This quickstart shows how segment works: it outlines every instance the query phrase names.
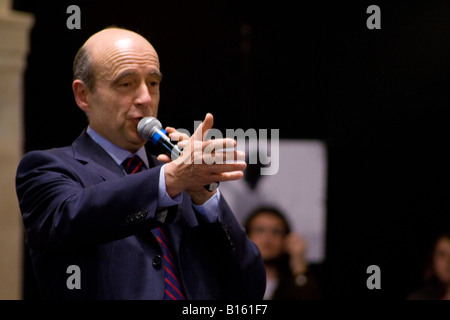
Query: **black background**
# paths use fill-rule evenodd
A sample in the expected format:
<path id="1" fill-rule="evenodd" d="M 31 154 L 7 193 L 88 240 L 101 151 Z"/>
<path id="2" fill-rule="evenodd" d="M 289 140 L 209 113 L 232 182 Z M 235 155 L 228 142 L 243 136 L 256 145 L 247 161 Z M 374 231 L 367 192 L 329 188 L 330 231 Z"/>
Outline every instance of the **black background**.
<path id="1" fill-rule="evenodd" d="M 320 276 L 325 299 L 402 299 L 419 284 L 432 236 L 449 227 L 447 141 L 450 63 L 450 5 L 444 2 L 412 1 L 303 2 L 283 1 L 260 2 L 222 1 L 62 1 L 46 2 L 14 0 L 15 9 L 34 12 L 37 19 L 30 38 L 31 47 L 25 77 L 24 107 L 25 139 L 24 151 L 69 145 L 87 124 L 84 115 L 75 104 L 71 88 L 73 59 L 76 51 L 92 33 L 111 25 L 128 28 L 147 37 L 159 53 L 163 77 L 159 118 L 163 124 L 193 131 L 193 120 L 202 120 L 206 112 L 214 113 L 216 129 L 237 128 L 278 128 L 282 139 L 319 139 L 326 142 L 328 153 L 326 260 L 315 268 Z M 81 8 L 81 30 L 68 30 L 66 7 L 75 3 Z M 381 9 L 381 30 L 368 30 L 366 7 L 376 3 Z M 381 267 L 381 290 L 368 290 L 366 268 L 373 264 Z M 37 299 L 27 259 L 24 274 L 24 299 Z"/>

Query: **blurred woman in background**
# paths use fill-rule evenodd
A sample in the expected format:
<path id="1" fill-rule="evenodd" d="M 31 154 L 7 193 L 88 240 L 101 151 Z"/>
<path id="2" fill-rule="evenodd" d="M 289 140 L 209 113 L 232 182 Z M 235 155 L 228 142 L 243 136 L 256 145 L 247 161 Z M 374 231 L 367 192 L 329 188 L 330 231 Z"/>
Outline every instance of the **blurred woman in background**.
<path id="1" fill-rule="evenodd" d="M 424 280 L 420 289 L 414 292 L 406 298 L 410 300 L 450 300 L 450 233 L 443 233 L 438 236 L 434 242 L 429 259 L 429 261 L 425 269 L 424 276 Z"/>
<path id="2" fill-rule="evenodd" d="M 305 240 L 298 234 L 292 232 L 289 224 L 284 214 L 276 208 L 272 207 L 261 207 L 254 210 L 248 217 L 244 226 L 249 237 L 258 247 L 262 256 L 266 270 L 267 283 L 264 299 L 269 300 L 295 299 L 304 300 L 311 300 L 320 299 L 319 288 L 316 278 L 311 271 L 305 258 L 306 246 Z"/>

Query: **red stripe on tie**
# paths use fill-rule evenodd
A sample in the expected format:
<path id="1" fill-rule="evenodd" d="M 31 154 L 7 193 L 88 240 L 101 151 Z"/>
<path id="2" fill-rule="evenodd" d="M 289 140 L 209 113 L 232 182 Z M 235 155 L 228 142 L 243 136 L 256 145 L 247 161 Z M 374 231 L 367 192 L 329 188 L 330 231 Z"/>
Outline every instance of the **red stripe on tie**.
<path id="1" fill-rule="evenodd" d="M 161 227 L 158 227 L 157 230 L 161 233 L 161 237 L 162 236 L 164 241 L 167 241 L 167 239 L 164 232 L 163 231 Z"/>
<path id="2" fill-rule="evenodd" d="M 170 259 L 165 253 L 164 256 L 164 257 L 169 264 L 176 270 L 176 268 L 172 261 Z"/>
<path id="3" fill-rule="evenodd" d="M 143 163 L 141 160 L 139 163 L 131 173 L 132 174 L 136 173 L 142 165 Z"/>
<path id="4" fill-rule="evenodd" d="M 165 291 L 166 295 L 170 296 L 173 300 L 179 300 L 171 294 L 166 288 Z"/>
<path id="5" fill-rule="evenodd" d="M 163 267 L 165 268 L 165 272 L 166 270 L 175 280 L 179 285 L 179 282 L 176 276 L 172 273 L 170 269 L 167 268 L 167 266 Z M 180 294 L 181 296 L 181 293 Z"/>
<path id="6" fill-rule="evenodd" d="M 179 294 L 181 298 L 185 299 L 183 295 L 178 289 L 177 287 L 173 285 L 173 284 L 169 279 L 165 278 L 165 281 Z"/>
<path id="7" fill-rule="evenodd" d="M 166 245 L 162 239 L 158 236 L 156 236 L 157 239 L 160 244 L 168 251 L 168 249 Z"/>
<path id="8" fill-rule="evenodd" d="M 167 238 L 165 234 L 161 228 L 162 227 L 158 227 L 157 229 L 160 233 L 163 239 L 160 239 L 158 238 L 161 244 L 163 244 L 167 251 L 171 259 L 173 259 L 173 257 L 169 249 L 167 248 L 166 243 L 168 243 Z M 160 241 L 163 240 L 162 242 Z"/>
<path id="9" fill-rule="evenodd" d="M 131 163 L 134 157 L 130 157 L 132 158 L 129 158 L 129 160 L 127 164 L 127 170 L 128 170 Z"/>
<path id="10" fill-rule="evenodd" d="M 162 250 L 164 265 L 165 277 L 164 275 L 165 283 L 165 297 L 167 300 L 174 299 L 174 300 L 185 299 L 182 290 L 180 282 L 177 276 L 177 268 L 175 267 L 173 257 L 168 247 L 167 238 L 161 228 L 155 228 L 154 235 Z"/>
<path id="11" fill-rule="evenodd" d="M 166 245 L 167 244 L 163 241 L 162 240 L 162 239 L 157 236 L 156 237 L 158 241 L 166 250 L 165 250 L 169 255 L 170 259 L 174 258 L 173 257 Z"/>

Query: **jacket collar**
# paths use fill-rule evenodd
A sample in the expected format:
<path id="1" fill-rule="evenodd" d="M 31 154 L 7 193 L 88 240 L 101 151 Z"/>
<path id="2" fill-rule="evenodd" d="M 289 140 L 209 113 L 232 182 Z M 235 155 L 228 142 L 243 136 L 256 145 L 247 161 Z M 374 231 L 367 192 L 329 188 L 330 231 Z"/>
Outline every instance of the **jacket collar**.
<path id="1" fill-rule="evenodd" d="M 80 136 L 73 142 L 72 146 L 74 154 L 75 159 L 83 164 L 98 174 L 106 180 L 110 178 L 124 175 L 124 172 L 122 170 L 102 147 L 99 146 L 96 142 L 92 140 L 86 132 L 86 129 L 84 129 Z"/>
<path id="2" fill-rule="evenodd" d="M 121 167 L 111 158 L 109 154 L 86 133 L 86 129 L 84 129 L 80 136 L 73 142 L 72 146 L 75 159 L 94 171 L 106 180 L 115 177 L 125 175 Z M 146 150 L 149 162 L 149 168 L 153 167 L 159 163 L 155 156 L 151 155 L 152 149 L 146 146 Z"/>

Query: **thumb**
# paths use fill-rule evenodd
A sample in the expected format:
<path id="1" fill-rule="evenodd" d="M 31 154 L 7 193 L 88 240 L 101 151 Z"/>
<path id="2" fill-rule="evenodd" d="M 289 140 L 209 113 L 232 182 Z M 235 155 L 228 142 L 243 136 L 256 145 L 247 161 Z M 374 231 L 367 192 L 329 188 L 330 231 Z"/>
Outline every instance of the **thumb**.
<path id="1" fill-rule="evenodd" d="M 214 121 L 213 116 L 211 113 L 207 113 L 204 120 L 203 121 L 197 128 L 193 135 L 195 141 L 196 140 L 203 140 L 209 130 L 212 128 L 213 124 Z"/>
<path id="2" fill-rule="evenodd" d="M 159 154 L 161 155 L 158 155 L 157 159 L 162 162 L 167 163 L 171 162 L 172 160 L 168 155 L 164 154 Z"/>

